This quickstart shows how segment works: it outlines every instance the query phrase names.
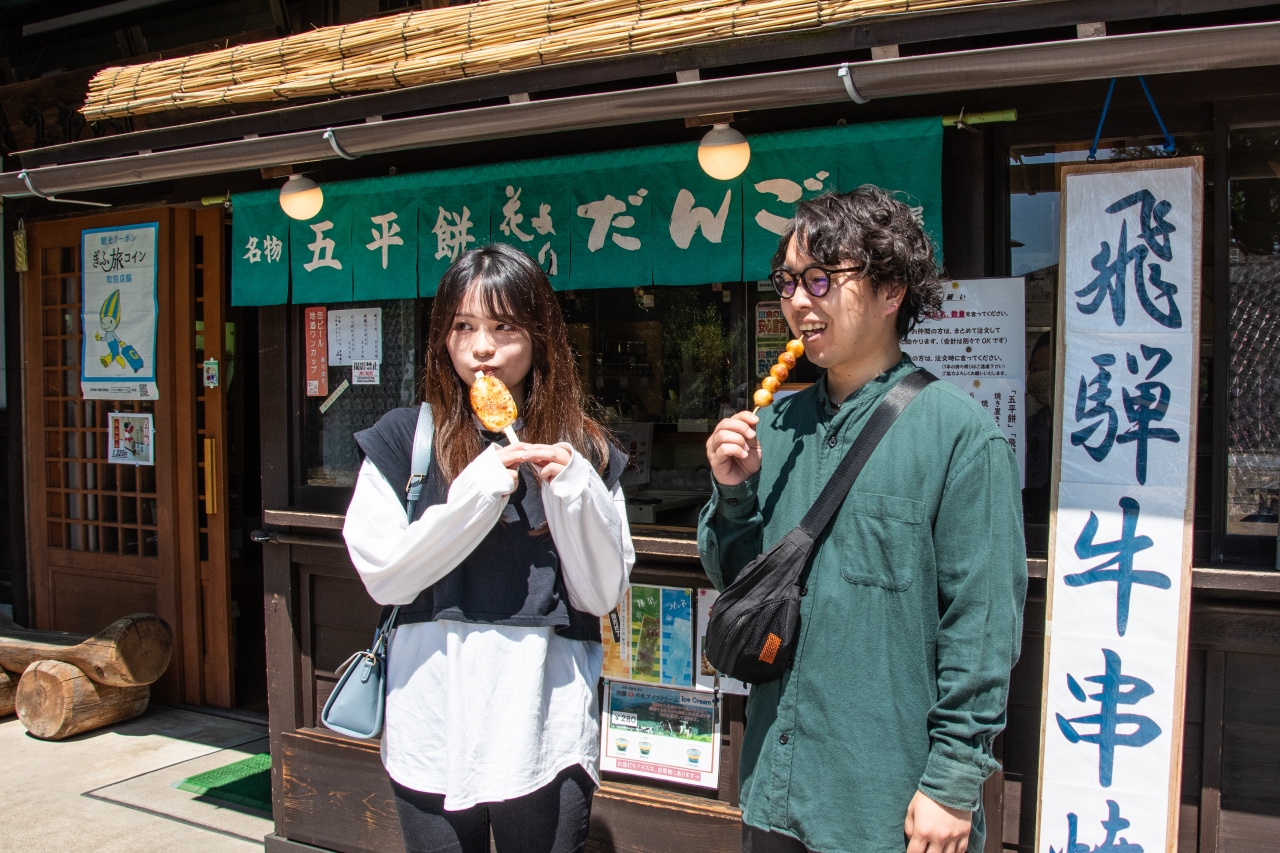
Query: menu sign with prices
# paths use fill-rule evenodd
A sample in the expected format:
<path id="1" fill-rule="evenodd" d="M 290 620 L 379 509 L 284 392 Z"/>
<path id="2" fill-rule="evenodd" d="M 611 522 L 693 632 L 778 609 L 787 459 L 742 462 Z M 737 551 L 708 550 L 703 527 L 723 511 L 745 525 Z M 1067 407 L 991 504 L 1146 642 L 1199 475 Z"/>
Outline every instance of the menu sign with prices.
<path id="1" fill-rule="evenodd" d="M 714 789 L 719 787 L 720 724 L 716 706 L 719 697 L 705 693 L 660 687 L 607 681 L 601 731 L 601 770 Z"/>
<path id="2" fill-rule="evenodd" d="M 1026 371 L 1024 299 L 1025 287 L 1023 278 L 1001 278 L 944 282 L 942 311 L 921 321 L 902 344 L 902 348 L 916 364 L 963 391 L 976 400 L 993 419 L 1014 450 L 1022 480 L 1025 485 L 1025 391 Z"/>
<path id="3" fill-rule="evenodd" d="M 327 342 L 328 336 L 326 315 L 327 311 L 325 307 L 307 307 L 305 311 L 306 395 L 310 397 L 328 397 L 328 349 Z"/>
<path id="4" fill-rule="evenodd" d="M 152 413 L 112 412 L 108 414 L 109 451 L 108 460 L 111 464 L 155 465 L 154 438 L 154 419 Z"/>
<path id="5" fill-rule="evenodd" d="M 328 366 L 351 366 L 357 361 L 372 361 L 380 363 L 382 359 L 382 347 L 381 308 L 361 308 L 328 311 Z"/>
<path id="6" fill-rule="evenodd" d="M 1036 852 L 1115 849 L 1118 829 L 1125 850 L 1174 851 L 1178 841 L 1191 570 L 1202 254 L 1203 162 L 1202 157 L 1066 166 L 1062 173 L 1063 262 L 1059 272 L 1057 391 L 1046 613 L 1041 775 Z"/>

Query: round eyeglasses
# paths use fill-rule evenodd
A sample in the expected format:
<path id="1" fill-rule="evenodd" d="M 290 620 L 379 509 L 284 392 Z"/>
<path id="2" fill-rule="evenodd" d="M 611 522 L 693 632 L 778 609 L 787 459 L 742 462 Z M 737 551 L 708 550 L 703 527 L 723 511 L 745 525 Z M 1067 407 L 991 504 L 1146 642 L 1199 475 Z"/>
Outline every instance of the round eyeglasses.
<path id="1" fill-rule="evenodd" d="M 830 279 L 833 274 L 843 272 L 859 272 L 862 268 L 826 268 L 815 265 L 806 268 L 797 274 L 784 269 L 775 270 L 768 277 L 776 292 L 781 298 L 788 299 L 794 295 L 797 284 L 801 284 L 809 295 L 816 298 L 824 296 L 830 290 Z"/>

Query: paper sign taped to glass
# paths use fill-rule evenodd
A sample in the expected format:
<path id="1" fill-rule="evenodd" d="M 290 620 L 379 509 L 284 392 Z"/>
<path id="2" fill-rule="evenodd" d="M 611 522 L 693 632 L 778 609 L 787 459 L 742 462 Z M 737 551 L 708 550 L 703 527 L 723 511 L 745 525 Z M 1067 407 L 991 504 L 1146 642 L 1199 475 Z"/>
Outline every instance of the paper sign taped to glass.
<path id="1" fill-rule="evenodd" d="M 1055 459 L 1049 554 L 1044 706 L 1037 852 L 1119 850 L 1172 851 L 1177 843 L 1191 568 L 1192 495 L 1197 402 L 1204 161 L 1194 157 L 1067 167 L 1063 171 L 1064 260 L 1059 278 Z"/>
<path id="2" fill-rule="evenodd" d="M 115 464 L 154 465 L 154 424 L 153 415 L 145 413 L 130 413 L 110 412 L 108 416 L 108 462 Z"/>
<path id="3" fill-rule="evenodd" d="M 82 232 L 82 269 L 81 316 L 82 345 L 80 386 L 84 399 L 157 399 L 156 368 L 158 306 L 156 294 L 158 222 L 86 230 Z"/>
<path id="4" fill-rule="evenodd" d="M 715 789 L 719 786 L 720 727 L 715 696 L 699 692 L 611 681 L 607 682 L 601 729 L 601 770 Z"/>
<path id="5" fill-rule="evenodd" d="M 1009 442 L 1018 462 L 1022 484 L 1025 488 L 1026 376 L 1025 324 L 1025 281 L 1021 278 L 944 281 L 942 309 L 938 315 L 922 319 L 901 346 L 916 364 L 963 391 L 976 401 L 994 421 Z"/>

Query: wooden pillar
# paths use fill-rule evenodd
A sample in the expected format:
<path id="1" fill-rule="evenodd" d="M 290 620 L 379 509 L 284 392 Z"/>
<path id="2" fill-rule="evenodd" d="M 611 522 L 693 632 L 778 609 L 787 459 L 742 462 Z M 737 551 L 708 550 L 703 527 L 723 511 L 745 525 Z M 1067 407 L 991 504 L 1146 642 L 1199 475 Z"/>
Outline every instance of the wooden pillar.
<path id="1" fill-rule="evenodd" d="M 1225 693 L 1225 651 L 1211 651 L 1206 652 L 1206 663 L 1201 788 L 1199 816 L 1200 820 L 1198 853 L 1217 853 L 1221 804 L 1224 705 Z"/>

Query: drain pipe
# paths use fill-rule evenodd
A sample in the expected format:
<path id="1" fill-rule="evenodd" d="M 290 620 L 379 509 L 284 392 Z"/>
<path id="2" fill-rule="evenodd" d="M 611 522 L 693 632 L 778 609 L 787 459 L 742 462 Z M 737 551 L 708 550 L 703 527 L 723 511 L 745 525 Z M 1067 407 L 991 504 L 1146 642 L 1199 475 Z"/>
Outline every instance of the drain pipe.
<path id="1" fill-rule="evenodd" d="M 510 104 L 227 142 L 0 174 L 0 196 L 51 195 L 333 159 L 556 132 L 611 127 L 708 114 L 784 108 L 847 101 L 861 103 L 881 98 L 1039 85 L 1104 78 L 1178 73 L 1271 65 L 1280 63 L 1280 23 L 1264 23 L 1054 42 L 863 62 Z"/>

